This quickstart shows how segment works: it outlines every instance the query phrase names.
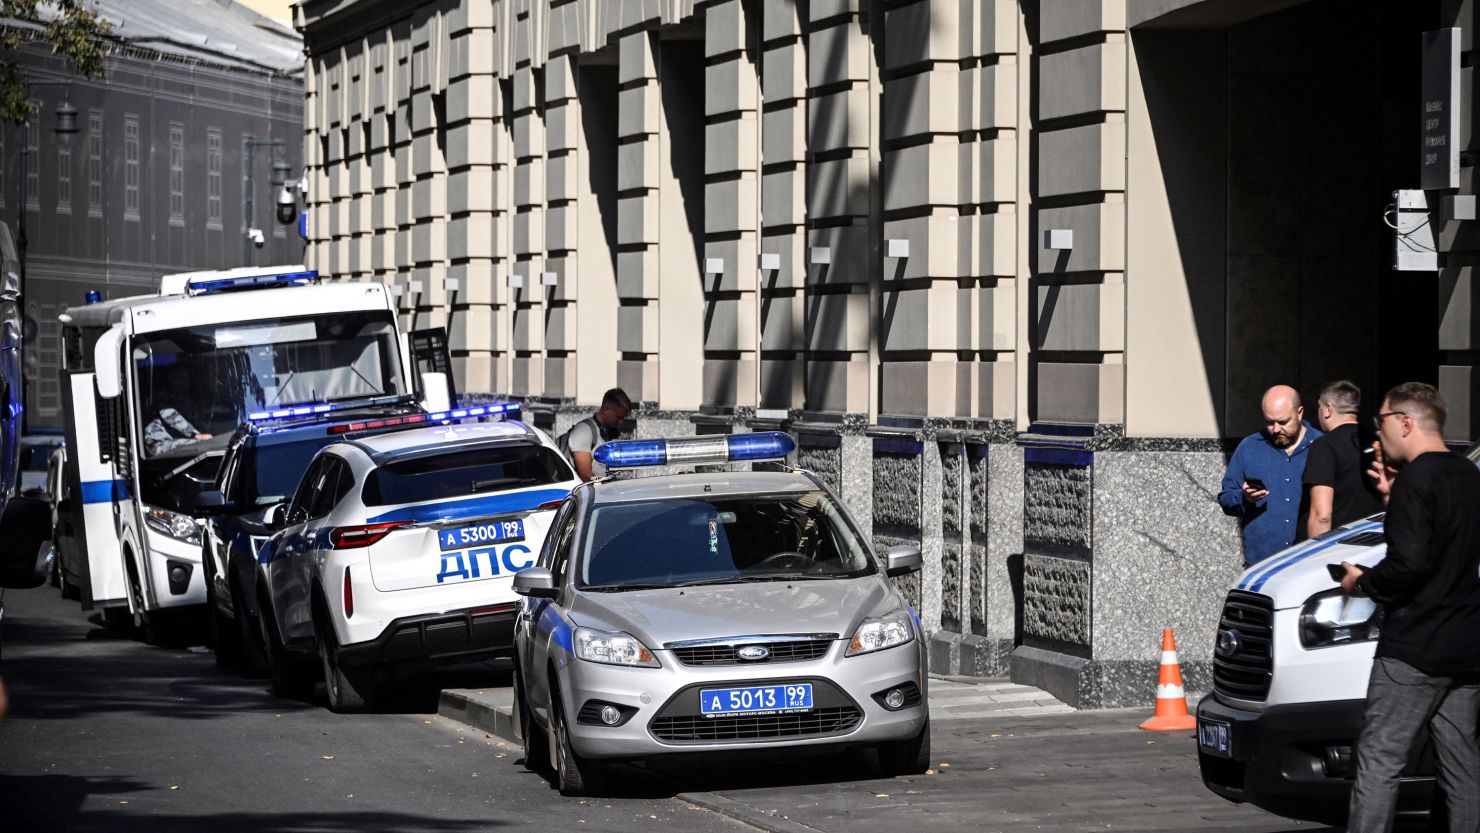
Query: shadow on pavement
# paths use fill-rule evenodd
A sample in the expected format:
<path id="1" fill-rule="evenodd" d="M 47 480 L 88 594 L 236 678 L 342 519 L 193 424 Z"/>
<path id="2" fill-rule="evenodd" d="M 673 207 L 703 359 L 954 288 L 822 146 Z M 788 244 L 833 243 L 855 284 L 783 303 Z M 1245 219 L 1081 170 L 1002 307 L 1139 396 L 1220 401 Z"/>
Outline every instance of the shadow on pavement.
<path id="1" fill-rule="evenodd" d="M 511 822 L 492 819 L 449 820 L 401 813 L 337 811 L 331 812 L 266 812 L 198 814 L 158 813 L 157 806 L 146 809 L 139 797 L 150 789 L 144 784 L 127 778 L 41 775 L 37 776 L 0 776 L 0 828 L 8 831 L 65 830 L 69 833 L 190 833 L 346 833 L 421 833 L 425 831 L 462 831 L 506 826 Z M 130 808 L 123 800 L 109 797 L 124 794 L 132 795 L 137 809 Z"/>

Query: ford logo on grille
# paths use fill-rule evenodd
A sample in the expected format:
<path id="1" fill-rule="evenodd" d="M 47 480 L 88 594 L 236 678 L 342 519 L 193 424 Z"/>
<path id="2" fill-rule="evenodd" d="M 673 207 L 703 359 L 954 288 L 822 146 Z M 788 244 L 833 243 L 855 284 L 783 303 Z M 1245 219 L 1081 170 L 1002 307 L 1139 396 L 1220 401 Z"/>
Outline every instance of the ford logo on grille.
<path id="1" fill-rule="evenodd" d="M 1237 630 L 1229 629 L 1224 630 L 1220 630 L 1217 636 L 1216 647 L 1215 649 L 1217 654 L 1224 657 L 1229 657 L 1237 653 L 1240 647 L 1240 636 Z"/>
<path id="2" fill-rule="evenodd" d="M 742 660 L 751 662 L 764 660 L 769 657 L 770 651 L 767 647 L 755 645 L 741 647 L 737 651 L 737 656 Z"/>

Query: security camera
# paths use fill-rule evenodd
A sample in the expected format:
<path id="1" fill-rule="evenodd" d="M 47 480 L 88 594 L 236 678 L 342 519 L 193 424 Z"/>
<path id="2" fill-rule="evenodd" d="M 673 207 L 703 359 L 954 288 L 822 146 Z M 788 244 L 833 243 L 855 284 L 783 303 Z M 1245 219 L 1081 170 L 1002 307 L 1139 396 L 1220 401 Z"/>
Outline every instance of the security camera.
<path id="1" fill-rule="evenodd" d="M 257 248 L 262 248 L 265 244 L 265 236 L 261 229 L 252 226 L 247 232 L 247 236 Z"/>
<path id="2" fill-rule="evenodd" d="M 279 223 L 285 225 L 290 225 L 295 221 L 297 212 L 297 204 L 296 199 L 290 189 L 285 185 L 280 191 L 276 200 L 276 218 Z"/>

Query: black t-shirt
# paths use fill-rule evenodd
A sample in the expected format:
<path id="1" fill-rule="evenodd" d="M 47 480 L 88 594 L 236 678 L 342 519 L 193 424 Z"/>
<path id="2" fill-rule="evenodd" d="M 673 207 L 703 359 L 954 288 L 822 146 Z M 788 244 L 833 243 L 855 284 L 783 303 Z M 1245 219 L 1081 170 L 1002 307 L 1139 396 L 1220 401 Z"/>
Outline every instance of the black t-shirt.
<path id="1" fill-rule="evenodd" d="M 1309 449 L 1303 480 L 1305 486 L 1328 486 L 1334 489 L 1332 504 L 1332 529 L 1382 510 L 1381 501 L 1371 487 L 1365 471 L 1370 459 L 1362 454 L 1362 442 L 1357 424 L 1348 423 L 1337 427 L 1314 442 Z"/>
<path id="2" fill-rule="evenodd" d="M 1480 566 L 1480 470 L 1462 455 L 1438 451 L 1423 453 L 1400 470 L 1390 494 L 1385 521 L 1385 534 L 1388 544 L 1385 558 L 1361 577 L 1359 587 L 1386 608 L 1375 655 L 1401 660 L 1434 677 L 1480 673 Z"/>

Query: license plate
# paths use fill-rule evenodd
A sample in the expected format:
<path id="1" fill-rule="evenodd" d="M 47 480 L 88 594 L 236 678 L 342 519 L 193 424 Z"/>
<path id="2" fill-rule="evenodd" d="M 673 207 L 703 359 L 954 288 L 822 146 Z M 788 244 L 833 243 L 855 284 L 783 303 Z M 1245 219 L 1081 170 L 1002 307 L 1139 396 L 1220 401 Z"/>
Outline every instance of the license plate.
<path id="1" fill-rule="evenodd" d="M 452 528 L 438 529 L 438 535 L 440 548 L 443 552 L 467 547 L 523 540 L 525 536 L 523 520 L 509 520 Z"/>
<path id="2" fill-rule="evenodd" d="M 701 713 L 706 716 L 729 715 L 775 714 L 808 711 L 813 707 L 813 688 L 811 683 L 791 684 L 705 690 L 700 691 Z"/>
<path id="3" fill-rule="evenodd" d="M 1198 719 L 1198 744 L 1201 750 L 1211 755 L 1228 758 L 1232 755 L 1231 742 L 1231 725 L 1224 722 Z"/>

